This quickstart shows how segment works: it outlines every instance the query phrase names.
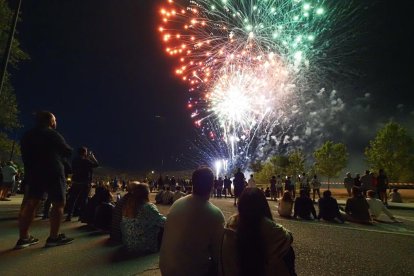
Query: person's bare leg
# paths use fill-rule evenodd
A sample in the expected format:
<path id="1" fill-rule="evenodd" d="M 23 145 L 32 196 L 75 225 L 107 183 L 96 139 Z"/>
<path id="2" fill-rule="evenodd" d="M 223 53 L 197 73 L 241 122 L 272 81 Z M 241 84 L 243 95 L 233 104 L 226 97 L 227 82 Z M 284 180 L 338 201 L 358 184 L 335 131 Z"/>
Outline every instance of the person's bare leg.
<path id="1" fill-rule="evenodd" d="M 25 239 L 29 237 L 29 230 L 30 226 L 33 221 L 35 214 L 37 208 L 41 200 L 37 199 L 28 199 L 22 207 L 19 216 L 19 234 L 21 239 Z"/>
<path id="2" fill-rule="evenodd" d="M 59 233 L 60 225 L 63 217 L 64 209 L 64 202 L 54 202 L 53 201 L 52 206 L 50 213 L 50 238 L 57 238 Z"/>

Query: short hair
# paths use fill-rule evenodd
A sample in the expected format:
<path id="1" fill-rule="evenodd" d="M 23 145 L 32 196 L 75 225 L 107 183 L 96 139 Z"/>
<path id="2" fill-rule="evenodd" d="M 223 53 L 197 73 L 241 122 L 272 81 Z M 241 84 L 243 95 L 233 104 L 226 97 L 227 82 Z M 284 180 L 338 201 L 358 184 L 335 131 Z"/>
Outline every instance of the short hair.
<path id="1" fill-rule="evenodd" d="M 85 155 L 87 152 L 87 148 L 83 146 L 79 148 L 78 149 L 78 154 L 81 155 Z"/>
<path id="2" fill-rule="evenodd" d="M 355 196 L 360 196 L 362 193 L 361 189 L 359 187 L 355 186 L 353 187 L 352 188 L 352 195 Z"/>
<path id="3" fill-rule="evenodd" d="M 368 189 L 367 194 L 369 197 L 374 197 L 376 193 L 374 192 L 376 191 L 370 190 L 369 191 Z"/>
<path id="4" fill-rule="evenodd" d="M 398 192 L 398 188 L 393 188 L 393 192 Z"/>
<path id="5" fill-rule="evenodd" d="M 195 195 L 204 196 L 209 195 L 213 186 L 214 176 L 214 175 L 211 169 L 207 167 L 203 167 L 198 169 L 193 172 L 192 176 L 193 190 L 193 194 Z"/>
<path id="6" fill-rule="evenodd" d="M 48 127 L 50 124 L 50 122 L 54 115 L 49 111 L 37 111 L 39 112 L 35 112 L 35 118 L 36 126 L 43 127 Z"/>
<path id="7" fill-rule="evenodd" d="M 325 190 L 323 193 L 323 197 L 331 197 L 332 194 L 330 190 Z"/>

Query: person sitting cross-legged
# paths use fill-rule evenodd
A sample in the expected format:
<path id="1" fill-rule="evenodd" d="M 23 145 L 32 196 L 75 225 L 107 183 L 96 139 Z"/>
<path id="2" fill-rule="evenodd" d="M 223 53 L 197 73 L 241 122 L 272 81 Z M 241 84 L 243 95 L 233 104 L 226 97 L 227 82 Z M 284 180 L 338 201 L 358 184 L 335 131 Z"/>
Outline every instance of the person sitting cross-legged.
<path id="1" fill-rule="evenodd" d="M 344 218 L 349 221 L 358 223 L 367 224 L 372 224 L 371 217 L 369 213 L 369 206 L 367 200 L 363 197 L 362 192 L 360 188 L 355 185 L 352 189 L 352 197 L 347 199 L 345 210 Z"/>
<path id="2" fill-rule="evenodd" d="M 376 221 L 380 221 L 381 222 L 382 221 L 378 219 L 379 217 L 382 213 L 386 214 L 393 222 L 399 222 L 394 216 L 386 207 L 382 201 L 376 198 L 375 197 L 376 193 L 372 190 L 368 190 L 367 193 L 367 201 L 369 205 L 369 211 L 372 219 Z"/>
<path id="3" fill-rule="evenodd" d="M 322 219 L 326 221 L 328 221 L 344 223 L 344 220 L 340 212 L 338 204 L 336 199 L 332 197 L 331 190 L 327 190 L 323 192 L 323 197 L 319 199 L 318 203 L 319 207 L 319 212 L 318 219 Z"/>
<path id="4" fill-rule="evenodd" d="M 303 219 L 308 220 L 316 219 L 317 217 L 313 202 L 309 197 L 308 194 L 308 190 L 304 189 L 300 189 L 300 196 L 296 198 L 294 205 L 294 218 L 298 217 Z"/>
<path id="5" fill-rule="evenodd" d="M 122 242 L 128 252 L 141 253 L 153 253 L 159 250 L 162 238 L 163 228 L 166 218 L 160 214 L 156 206 L 149 202 L 149 189 L 148 184 L 136 182 L 131 182 L 129 186 L 130 190 L 130 194 L 124 204 L 122 211 L 121 231 L 122 235 Z"/>

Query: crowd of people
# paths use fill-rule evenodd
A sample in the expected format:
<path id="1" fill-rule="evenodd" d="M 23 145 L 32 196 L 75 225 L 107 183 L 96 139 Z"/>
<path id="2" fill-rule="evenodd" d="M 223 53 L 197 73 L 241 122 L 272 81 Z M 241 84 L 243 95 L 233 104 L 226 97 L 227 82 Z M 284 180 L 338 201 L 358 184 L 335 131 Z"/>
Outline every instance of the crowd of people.
<path id="1" fill-rule="evenodd" d="M 368 171 L 363 177 L 352 178 L 349 172 L 344 180 L 344 184 L 349 194 L 345 207 L 341 209 L 329 189 L 320 193 L 321 184 L 316 174 L 310 180 L 304 172 L 296 179 L 299 184 L 299 193 L 296 197 L 296 186 L 291 177 L 272 176 L 266 190 L 258 188 L 253 175 L 247 180 L 239 167 L 232 181 L 228 175 L 215 177 L 209 168 L 203 167 L 194 171 L 190 181 L 161 176 L 148 184 L 135 181 L 122 181 L 121 188 L 116 178 L 108 182 L 98 181 L 93 185 L 93 169 L 100 165 L 93 153 L 85 147 L 80 147 L 75 158 L 69 162 L 73 150 L 56 130 L 56 119 L 51 112 L 37 112 L 35 127 L 24 134 L 21 143 L 22 156 L 25 168 L 25 176 L 23 184 L 25 194 L 19 216 L 19 239 L 14 248 L 20 249 L 39 243 L 38 239 L 29 234 L 30 227 L 40 203 L 44 203 L 43 218 L 50 220 L 50 234 L 46 241 L 46 247 L 70 244 L 75 240 L 59 232 L 64 213 L 68 222 L 78 215 L 79 221 L 109 234 L 112 241 L 122 244 L 126 252 L 142 254 L 160 252 L 159 264 L 162 275 L 295 275 L 295 253 L 292 246 L 293 234 L 274 220 L 267 198 L 278 202 L 279 217 L 343 223 L 347 221 L 368 224 L 381 220 L 382 212 L 393 221 L 399 222 L 386 207 L 388 180 L 382 169 L 377 176 Z M 0 190 L 0 200 L 7 200 L 7 194 L 13 192 L 15 177 L 19 174 L 11 162 L 2 167 L 2 183 Z M 221 210 L 210 201 L 211 197 L 220 198 L 233 197 L 237 211 L 226 221 Z M 171 205 L 166 217 L 159 212 L 156 204 Z M 392 201 L 401 201 L 399 191 L 395 188 L 391 195 Z M 66 177 L 70 172 L 73 182 L 67 190 Z M 150 202 L 150 192 L 156 190 L 155 204 Z M 95 192 L 90 198 L 92 186 Z M 318 215 L 314 204 L 318 203 Z M 118 193 L 119 187 L 123 193 Z"/>

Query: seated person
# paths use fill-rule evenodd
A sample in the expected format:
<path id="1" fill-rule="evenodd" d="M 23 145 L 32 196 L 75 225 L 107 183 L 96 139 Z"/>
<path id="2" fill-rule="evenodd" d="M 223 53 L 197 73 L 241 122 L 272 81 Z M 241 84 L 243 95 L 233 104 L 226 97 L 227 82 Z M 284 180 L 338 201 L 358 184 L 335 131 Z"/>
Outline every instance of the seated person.
<path id="1" fill-rule="evenodd" d="M 369 207 L 369 211 L 372 219 L 376 221 L 378 221 L 379 216 L 383 213 L 385 213 L 392 221 L 397 222 L 398 222 L 394 216 L 392 214 L 386 207 L 380 199 L 375 198 L 376 193 L 372 190 L 368 190 L 367 195 L 368 196 L 367 200 Z"/>
<path id="2" fill-rule="evenodd" d="M 222 244 L 221 257 L 219 268 L 222 275 L 296 275 L 294 265 L 295 261 L 294 252 L 292 246 L 293 238 L 291 233 L 281 225 L 276 223 L 273 219 L 268 203 L 263 193 L 257 188 L 252 188 L 248 187 L 242 192 L 238 201 L 238 214 L 231 216 L 226 225 L 225 233 Z"/>
<path id="3" fill-rule="evenodd" d="M 131 195 L 127 198 L 122 211 L 121 231 L 123 244 L 129 252 L 140 253 L 151 253 L 159 251 L 161 243 L 163 228 L 166 218 L 159 213 L 157 207 L 153 204 L 149 202 L 149 187 L 146 183 L 131 182 L 130 185 L 131 190 L 130 191 Z"/>
<path id="4" fill-rule="evenodd" d="M 167 205 L 171 205 L 173 203 L 173 199 L 174 193 L 170 191 L 170 187 L 168 186 L 167 186 L 165 191 L 163 192 L 162 197 L 162 204 Z"/>
<path id="5" fill-rule="evenodd" d="M 163 185 L 162 187 L 158 192 L 155 197 L 155 203 L 158 204 L 162 204 L 163 193 L 165 192 L 165 188 Z"/>
<path id="6" fill-rule="evenodd" d="M 401 194 L 399 193 L 397 188 L 395 188 L 394 187 L 393 192 L 391 192 L 389 196 L 390 202 L 400 203 L 404 202 L 402 200 Z"/>
<path id="7" fill-rule="evenodd" d="M 359 223 L 366 224 L 372 224 L 371 217 L 369 213 L 369 205 L 367 201 L 363 196 L 360 188 L 355 185 L 352 189 L 352 197 L 347 199 L 344 216 L 346 220 Z"/>
<path id="8" fill-rule="evenodd" d="M 315 209 L 313 203 L 313 202 L 309 197 L 307 192 L 305 189 L 301 189 L 300 192 L 300 196 L 296 198 L 294 205 L 294 218 L 297 218 L 298 216 L 303 219 L 308 220 L 316 219 L 317 218 Z"/>
<path id="9" fill-rule="evenodd" d="M 271 193 L 270 195 L 270 189 L 268 186 L 265 191 L 265 195 L 266 197 L 270 197 Z"/>
<path id="10" fill-rule="evenodd" d="M 94 226 L 99 229 L 105 231 L 109 231 L 110 229 L 111 224 L 112 220 L 112 213 L 114 208 L 112 195 L 108 189 L 102 193 L 101 200 L 99 201 L 101 201 L 98 205 L 95 210 L 94 222 Z"/>
<path id="11" fill-rule="evenodd" d="M 181 191 L 181 186 L 177 186 L 176 189 L 176 191 L 174 192 L 172 201 L 173 203 L 180 198 L 186 195 L 186 194 Z"/>
<path id="12" fill-rule="evenodd" d="M 294 202 L 290 192 L 289 191 L 285 191 L 282 198 L 279 202 L 278 207 L 278 212 L 281 217 L 291 218 L 292 211 Z"/>
<path id="13" fill-rule="evenodd" d="M 319 212 L 318 219 L 322 219 L 328 221 L 337 221 L 343 224 L 344 220 L 340 212 L 339 207 L 336 199 L 331 196 L 331 190 L 327 190 L 323 192 L 323 197 L 319 199 L 318 203 L 319 207 Z"/>
<path id="14" fill-rule="evenodd" d="M 111 241 L 120 242 L 122 241 L 121 231 L 120 226 L 122 219 L 122 210 L 127 200 L 131 195 L 131 193 L 129 192 L 123 196 L 116 204 L 113 210 L 112 215 L 112 219 L 110 233 L 110 237 Z M 128 191 L 130 190 L 128 187 Z"/>
<path id="15" fill-rule="evenodd" d="M 79 218 L 82 223 L 87 223 L 88 225 L 92 225 L 94 224 L 96 209 L 102 202 L 107 200 L 107 199 L 110 194 L 110 187 L 102 182 L 95 187 L 95 192 L 94 194 L 88 201 L 84 212 L 81 213 Z"/>

